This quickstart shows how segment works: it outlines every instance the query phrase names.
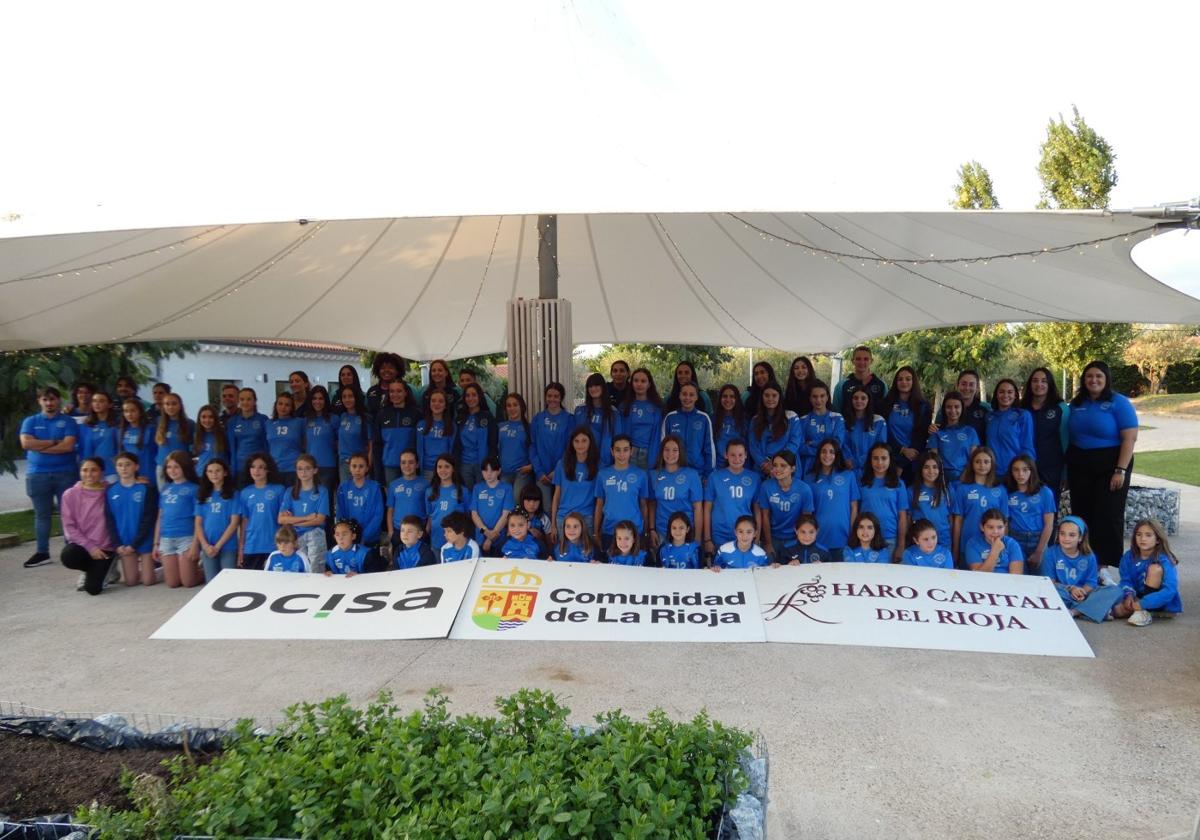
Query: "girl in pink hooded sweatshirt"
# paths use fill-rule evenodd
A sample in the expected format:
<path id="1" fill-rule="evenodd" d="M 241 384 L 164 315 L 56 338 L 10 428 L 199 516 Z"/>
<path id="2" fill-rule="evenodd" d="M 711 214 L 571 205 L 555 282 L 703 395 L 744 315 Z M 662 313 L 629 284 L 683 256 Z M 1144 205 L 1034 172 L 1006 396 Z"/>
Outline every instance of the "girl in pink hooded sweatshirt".
<path id="1" fill-rule="evenodd" d="M 97 595 L 102 591 L 104 581 L 115 555 L 115 542 L 112 536 L 106 508 L 106 484 L 104 480 L 104 464 L 100 458 L 89 457 L 83 459 L 80 466 L 80 481 L 63 493 L 61 504 L 61 516 L 66 544 L 61 555 L 62 563 L 69 568 L 85 573 L 85 590 L 91 595 Z"/>

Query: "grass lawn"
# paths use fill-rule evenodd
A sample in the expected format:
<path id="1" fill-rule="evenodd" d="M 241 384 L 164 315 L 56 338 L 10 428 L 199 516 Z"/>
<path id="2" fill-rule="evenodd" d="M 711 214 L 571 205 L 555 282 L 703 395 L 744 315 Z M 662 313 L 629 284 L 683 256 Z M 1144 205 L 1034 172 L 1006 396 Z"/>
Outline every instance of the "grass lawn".
<path id="1" fill-rule="evenodd" d="M 1136 454 L 1134 465 L 1135 472 L 1184 483 L 1200 485 L 1200 448 L 1184 449 L 1139 453 Z"/>
<path id="2" fill-rule="evenodd" d="M 0 534 L 17 534 L 23 542 L 33 541 L 34 537 L 34 514 L 32 510 L 0 514 Z M 51 536 L 57 536 L 62 534 L 60 517 L 56 514 L 52 517 L 51 528 Z"/>
<path id="3" fill-rule="evenodd" d="M 1132 402 L 1139 413 L 1155 413 L 1189 415 L 1200 416 L 1200 393 L 1184 393 L 1182 394 L 1162 394 L 1138 398 Z"/>

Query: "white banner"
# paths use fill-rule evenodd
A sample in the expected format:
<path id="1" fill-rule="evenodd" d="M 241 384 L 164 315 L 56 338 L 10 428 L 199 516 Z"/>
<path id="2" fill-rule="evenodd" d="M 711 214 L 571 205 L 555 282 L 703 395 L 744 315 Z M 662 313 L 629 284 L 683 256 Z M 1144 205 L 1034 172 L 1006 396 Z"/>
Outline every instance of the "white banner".
<path id="1" fill-rule="evenodd" d="M 1047 577 L 943 570 L 893 565 L 834 563 L 759 569 L 754 573 L 768 641 L 976 651 L 1094 658 L 1094 654 Z"/>
<path id="2" fill-rule="evenodd" d="M 748 571 L 694 571 L 526 560 L 486 559 L 478 561 L 478 569 L 450 636 L 457 639 L 732 642 L 763 642 L 765 637 L 753 574 Z"/>
<path id="3" fill-rule="evenodd" d="M 223 571 L 152 635 L 156 639 L 401 639 L 442 638 L 448 634 L 472 578 L 476 561 L 464 561 L 451 564 L 353 576 L 285 573 L 232 569 Z"/>

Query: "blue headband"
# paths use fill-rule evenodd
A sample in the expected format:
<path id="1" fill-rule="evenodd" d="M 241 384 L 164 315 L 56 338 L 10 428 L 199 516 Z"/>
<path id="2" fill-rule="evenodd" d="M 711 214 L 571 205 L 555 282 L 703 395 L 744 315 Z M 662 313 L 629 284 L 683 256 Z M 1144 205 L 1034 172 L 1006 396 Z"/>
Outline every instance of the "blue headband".
<path id="1" fill-rule="evenodd" d="M 1080 532 L 1081 537 L 1085 536 L 1087 532 L 1087 527 L 1084 521 L 1080 517 L 1073 515 L 1068 515 L 1061 520 L 1061 523 L 1071 523 L 1076 525 Z"/>

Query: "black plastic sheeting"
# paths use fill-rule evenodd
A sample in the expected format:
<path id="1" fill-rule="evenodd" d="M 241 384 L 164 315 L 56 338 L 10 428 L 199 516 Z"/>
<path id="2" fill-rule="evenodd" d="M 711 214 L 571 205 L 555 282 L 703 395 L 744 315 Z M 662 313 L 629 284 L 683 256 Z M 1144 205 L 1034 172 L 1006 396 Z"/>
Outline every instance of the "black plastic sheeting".
<path id="1" fill-rule="evenodd" d="M 15 823 L 0 820 L 0 840 L 85 840 L 88 836 L 89 828 L 86 826 L 70 824 L 70 814 L 44 816 L 36 820 L 29 820 Z"/>
<path id="2" fill-rule="evenodd" d="M 189 749 L 202 752 L 219 751 L 228 735 L 228 731 L 217 728 L 188 728 L 182 725 L 174 726 L 155 732 L 147 733 L 128 725 L 112 725 L 97 720 L 45 717 L 0 716 L 0 732 L 47 737 L 78 745 L 99 752 L 124 749 L 182 749 L 185 741 Z M 4 835 L 0 834 L 0 840 L 5 840 Z"/>

